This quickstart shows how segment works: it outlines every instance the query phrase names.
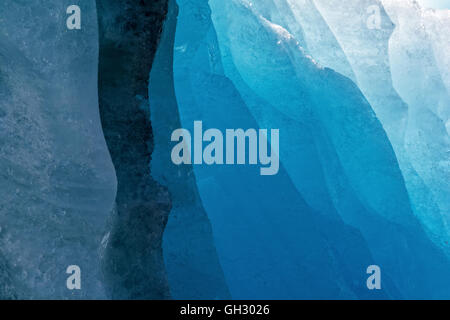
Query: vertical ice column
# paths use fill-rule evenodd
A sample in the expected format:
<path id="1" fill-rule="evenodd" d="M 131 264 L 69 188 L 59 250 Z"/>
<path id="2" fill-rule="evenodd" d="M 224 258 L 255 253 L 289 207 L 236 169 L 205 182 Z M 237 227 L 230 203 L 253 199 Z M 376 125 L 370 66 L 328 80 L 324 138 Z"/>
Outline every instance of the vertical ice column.
<path id="1" fill-rule="evenodd" d="M 113 206 L 116 182 L 114 172 L 101 129 L 97 97 L 97 71 L 98 39 L 95 1 L 85 1 L 81 3 L 82 24 L 80 30 L 69 30 L 66 25 L 66 4 L 57 0 L 24 2 L 6 0 L 0 2 L 0 172 L 0 257 L 6 261 L 0 267 L 6 266 L 11 280 L 9 284 L 2 281 L 1 286 L 14 287 L 16 297 L 31 299 L 105 298 L 100 278 L 100 260 L 99 249 L 107 218 Z M 66 270 L 72 264 L 81 268 L 81 290 L 69 290 L 66 286 Z"/>
<path id="2" fill-rule="evenodd" d="M 449 70 L 443 67 L 444 61 L 437 60 L 438 54 L 448 56 L 448 51 L 443 48 L 449 45 L 432 34 L 436 32 L 444 32 L 450 25 L 450 20 L 445 23 L 438 20 L 438 15 L 434 11 L 421 8 L 416 2 L 406 1 L 398 2 L 385 0 L 383 2 L 389 14 L 396 23 L 396 28 L 390 40 L 389 47 L 389 52 L 392 69 L 392 76 L 394 85 L 402 97 L 410 106 L 407 130 L 405 136 L 405 148 L 413 166 L 419 175 L 430 190 L 440 210 L 446 229 L 441 234 L 442 242 L 448 242 L 450 215 L 450 164 L 449 160 L 450 140 L 448 133 L 448 124 L 450 120 L 450 99 L 449 92 L 444 83 L 442 75 L 448 77 Z M 442 24 L 438 31 L 429 27 L 432 23 Z M 437 225 L 427 224 L 429 228 L 439 230 Z M 449 250 L 448 244 L 444 246 Z"/>
<path id="3" fill-rule="evenodd" d="M 178 8 L 175 0 L 170 0 L 168 13 L 161 40 L 150 75 L 149 95 L 150 99 L 151 117 L 155 147 L 152 157 L 151 166 L 152 175 L 158 182 L 167 187 L 171 195 L 172 207 L 164 233 L 163 242 L 164 259 L 167 271 L 171 294 L 174 299 L 226 299 L 230 297 L 224 275 L 218 259 L 210 223 L 200 197 L 196 183 L 192 166 L 187 165 L 177 166 L 171 161 L 171 135 L 173 131 L 181 127 L 177 103 L 175 95 L 173 75 L 173 63 L 174 41 L 176 31 Z"/>
<path id="4" fill-rule="evenodd" d="M 126 299 L 165 299 L 171 297 L 162 252 L 162 237 L 171 205 L 168 192 L 151 177 L 150 162 L 154 144 L 148 104 L 148 91 L 149 75 L 167 11 L 167 0 L 129 0 L 121 1 L 97 0 L 100 34 L 99 89 L 101 119 L 105 136 L 115 168 L 118 181 L 115 211 L 111 220 L 111 229 L 107 238 L 103 262 L 106 287 L 111 298 Z"/>

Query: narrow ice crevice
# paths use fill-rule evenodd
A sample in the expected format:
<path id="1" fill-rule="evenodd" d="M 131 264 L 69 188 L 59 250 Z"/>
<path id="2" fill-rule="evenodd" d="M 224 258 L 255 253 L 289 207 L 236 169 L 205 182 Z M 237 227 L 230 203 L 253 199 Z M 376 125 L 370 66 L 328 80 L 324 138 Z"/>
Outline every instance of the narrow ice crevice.
<path id="1" fill-rule="evenodd" d="M 167 191 L 151 177 L 150 162 L 154 144 L 148 104 L 148 85 L 150 72 L 167 9 L 167 0 L 129 0 L 119 1 L 97 0 L 100 39 L 99 66 L 99 87 L 100 109 L 103 129 L 117 177 L 117 192 L 115 209 L 110 220 L 109 235 L 103 257 L 104 281 L 108 296 L 114 299 L 166 299 L 171 297 L 162 252 L 162 237 L 171 205 L 170 197 Z"/>

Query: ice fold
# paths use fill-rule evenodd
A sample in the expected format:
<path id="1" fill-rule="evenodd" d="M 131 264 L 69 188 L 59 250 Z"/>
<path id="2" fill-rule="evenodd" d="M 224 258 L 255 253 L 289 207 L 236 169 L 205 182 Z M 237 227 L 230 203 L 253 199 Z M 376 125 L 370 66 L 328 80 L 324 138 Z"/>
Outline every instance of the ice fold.
<path id="1" fill-rule="evenodd" d="M 358 228 L 368 242 L 375 259 L 390 270 L 389 274 L 405 297 L 418 297 L 430 294 L 437 296 L 448 296 L 446 286 L 441 283 L 448 261 L 441 251 L 430 241 L 412 212 L 408 195 L 396 156 L 383 127 L 372 110 L 371 106 L 354 83 L 349 79 L 317 64 L 295 38 L 284 28 L 271 22 L 256 8 L 245 1 L 211 1 L 213 20 L 217 31 L 226 73 L 244 93 L 243 98 L 250 101 L 250 109 L 257 119 L 265 123 L 280 124 L 279 116 L 268 106 L 272 106 L 292 120 L 297 121 L 297 134 L 310 131 L 320 155 L 322 170 L 326 178 L 328 191 L 337 210 L 346 222 Z M 287 163 L 304 155 L 298 153 L 298 143 L 302 141 L 289 130 L 282 139 L 288 139 L 293 147 L 286 150 L 282 161 L 299 189 L 308 182 L 296 180 L 302 176 L 292 170 L 296 167 Z M 425 247 L 435 262 L 431 270 L 425 259 L 417 262 L 412 269 L 408 257 L 420 255 Z M 428 279 L 420 283 L 421 291 L 410 285 L 407 278 L 424 276 Z M 268 103 L 257 106 L 255 95 Z M 377 234 L 374 230 L 383 230 L 383 234 Z M 402 245 L 404 241 L 409 244 L 407 249 Z M 390 75 L 388 71 L 384 77 L 388 79 Z M 438 290 L 434 291 L 434 286 L 439 286 Z"/>

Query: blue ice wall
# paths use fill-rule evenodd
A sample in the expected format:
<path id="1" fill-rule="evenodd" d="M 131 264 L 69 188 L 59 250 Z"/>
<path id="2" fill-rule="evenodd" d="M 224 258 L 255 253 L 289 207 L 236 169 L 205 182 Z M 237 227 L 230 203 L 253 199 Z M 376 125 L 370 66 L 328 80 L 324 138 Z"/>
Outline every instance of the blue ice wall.
<path id="1" fill-rule="evenodd" d="M 202 120 L 204 131 L 210 128 L 221 129 L 280 128 L 280 172 L 274 176 L 260 176 L 258 166 L 192 165 L 192 172 L 199 197 L 195 202 L 200 203 L 211 224 L 214 245 L 232 298 L 332 298 L 443 298 L 449 296 L 448 258 L 430 239 L 413 212 L 409 193 L 392 144 L 370 103 L 352 79 L 356 79 L 343 51 L 330 33 L 323 40 L 333 47 L 334 57 L 341 59 L 341 69 L 349 78 L 323 67 L 314 60 L 313 53 L 320 54 L 326 46 L 311 35 L 311 23 L 321 15 L 318 11 L 303 18 L 300 10 L 287 11 L 278 1 L 264 1 L 254 5 L 244 1 L 178 1 L 179 11 L 174 43 L 173 78 L 174 91 L 164 93 L 176 95 L 171 108 L 181 127 L 194 133 L 194 121 Z M 368 291 L 366 285 L 366 267 L 377 263 L 383 268 L 383 291 Z M 170 120 L 164 100 L 152 106 L 152 121 L 162 129 Z M 166 232 L 166 261 L 170 260 L 168 252 L 176 252 L 180 238 L 175 235 L 174 229 L 168 228 Z M 318 61 L 332 61 L 333 54 L 323 54 Z M 175 267 L 173 281 L 180 283 L 186 281 L 176 275 Z M 160 162 L 161 154 L 154 154 L 153 165 Z M 314 9 L 310 1 L 300 1 L 301 5 Z M 322 31 L 331 32 L 321 18 Z M 169 174 L 164 174 L 169 184 L 174 183 Z M 309 30 L 303 30 L 304 24 L 309 24 Z M 166 160 L 170 150 L 165 150 Z"/>
<path id="2" fill-rule="evenodd" d="M 82 30 L 67 30 L 65 1 L 0 1 L 0 8 L 0 299 L 441 299 L 450 299 L 450 49 L 450 10 L 426 9 L 414 0 L 180 0 L 81 0 Z M 210 128 L 225 134 L 226 129 L 279 130 L 279 150 L 273 150 L 280 162 L 275 175 L 261 176 L 261 165 L 173 164 L 171 153 L 176 144 L 170 137 L 176 129 L 185 128 L 197 139 L 193 122 L 202 121 L 203 132 Z M 68 265 L 81 267 L 82 289 L 71 291 L 66 285 Z M 374 290 L 367 283 L 371 264 L 381 267 L 381 288 Z M 445 5 L 445 1 L 422 1 L 425 5 Z M 268 148 L 277 142 L 272 136 Z"/>
<path id="3" fill-rule="evenodd" d="M 113 206 L 117 182 L 102 130 L 98 106 L 98 33 L 95 0 L 83 1 L 84 17 L 84 29 L 70 33 L 66 26 L 66 6 L 60 1 L 13 1 L 5 0 L 0 3 L 0 172 L 0 299 L 102 299 L 106 297 L 103 287 L 100 266 L 99 248 L 105 233 L 106 222 Z M 66 270 L 69 265 L 78 265 L 84 272 L 84 290 L 69 291 L 66 286 L 67 275 Z"/>
<path id="4" fill-rule="evenodd" d="M 256 166 L 193 166 L 201 197 L 212 224 L 220 260 L 233 298 L 265 298 L 362 297 L 364 290 L 355 283 L 360 282 L 361 274 L 351 272 L 351 266 L 361 268 L 360 261 L 344 258 L 342 250 L 346 247 L 336 237 L 333 231 L 325 237 L 320 231 L 320 224 L 333 223 L 324 219 L 309 207 L 293 185 L 283 167 L 277 176 L 261 177 Z M 209 16 L 210 10 L 205 1 L 179 1 L 180 11 L 175 42 L 174 71 L 175 89 L 182 126 L 193 132 L 193 121 L 202 120 L 205 128 L 216 128 L 224 132 L 227 128 L 259 128 L 238 91 L 230 80 L 222 74 L 222 66 L 218 42 Z M 360 247 L 354 248 L 349 256 L 365 256 L 366 262 L 371 260 L 363 240 L 359 239 Z M 337 221 L 337 225 L 348 237 L 359 238 L 358 234 Z M 346 285 L 341 287 L 330 281 L 334 277 L 345 279 Z"/>
<path id="5" fill-rule="evenodd" d="M 154 178 L 169 189 L 172 206 L 163 239 L 164 258 L 172 299 L 226 299 L 231 297 L 218 258 L 212 234 L 211 225 L 202 203 L 195 180 L 195 174 L 191 166 L 175 166 L 170 159 L 171 145 L 167 143 L 173 131 L 181 126 L 177 103 L 175 95 L 173 73 L 173 58 L 175 33 L 177 22 L 178 8 L 175 1 L 170 1 L 168 13 L 161 39 L 150 76 L 149 91 L 150 100 L 154 147 L 151 164 L 151 171 Z"/>
<path id="6" fill-rule="evenodd" d="M 233 298 L 369 298 L 365 285 L 365 268 L 374 262 L 366 245 L 358 231 L 345 225 L 334 210 L 330 202 L 321 214 L 309 206 L 295 187 L 285 169 L 281 168 L 278 175 L 262 177 L 257 166 L 243 165 L 239 166 L 194 166 L 193 173 L 203 206 L 211 222 L 215 244 L 228 287 Z M 260 128 L 232 81 L 224 76 L 217 37 L 210 18 L 210 9 L 205 1 L 194 2 L 180 2 L 173 67 L 176 101 L 182 127 L 193 131 L 194 120 L 203 120 L 204 129 L 216 128 L 224 131 L 228 128 Z M 152 106 L 152 123 L 160 128 L 171 120 L 166 111 L 169 105 L 161 100 Z M 165 233 L 166 264 L 172 259 L 170 252 L 180 251 L 180 239 L 172 228 L 168 227 Z M 372 297 L 381 299 L 399 294 L 387 275 L 385 293 L 375 293 Z M 157 166 L 159 153 L 156 146 L 152 162 L 153 172 Z M 174 266 L 174 281 L 186 284 L 185 278 L 175 278 L 177 272 Z M 181 227 L 189 228 L 189 224 L 174 220 Z M 199 247 L 187 247 L 185 252 L 203 249 Z M 345 239 L 357 244 L 349 249 Z M 160 69 L 157 62 L 153 68 Z M 166 177 L 169 183 L 174 178 Z"/>
<path id="7" fill-rule="evenodd" d="M 315 3 L 341 45 L 356 75 L 356 83 L 370 103 L 387 134 L 397 156 L 414 213 L 423 224 L 427 232 L 436 244 L 446 249 L 442 244 L 449 240 L 445 206 L 449 201 L 448 197 L 440 197 L 439 194 L 448 194 L 445 187 L 447 183 L 443 177 L 448 177 L 448 166 L 442 165 L 443 153 L 447 151 L 446 142 L 445 123 L 439 123 L 428 110 L 450 105 L 444 102 L 448 93 L 442 91 L 443 86 L 429 41 L 424 35 L 432 30 L 423 31 L 419 24 L 422 8 L 407 1 L 350 0 L 344 3 L 332 0 L 316 0 Z M 341 63 L 337 60 L 328 62 L 325 66 L 338 70 Z M 372 25 L 373 12 L 379 12 L 379 25 Z M 405 90 L 414 93 L 414 97 L 405 96 Z M 438 173 L 439 177 L 432 182 L 433 173 Z M 397 10 L 405 19 L 396 18 Z M 431 19 L 435 23 L 441 24 L 439 19 Z M 423 16 L 430 14 L 433 18 L 435 13 L 429 12 Z M 427 24 L 420 21 L 420 25 Z M 421 74 L 428 74 L 425 78 Z M 399 59 L 398 54 L 403 54 Z"/>
<path id="8" fill-rule="evenodd" d="M 441 294 L 448 295 L 447 286 L 442 284 L 442 279 L 449 280 L 444 271 L 448 262 L 441 251 L 434 246 L 413 214 L 401 171 L 389 140 L 369 104 L 356 86 L 348 79 L 317 65 L 305 55 L 298 41 L 283 28 L 268 21 L 255 8 L 244 1 L 211 1 L 214 21 L 225 61 L 226 71 L 252 101 L 253 113 L 270 123 L 271 114 L 275 114 L 274 121 L 283 128 L 289 128 L 271 108 L 254 100 L 256 93 L 292 120 L 307 123 L 316 142 L 328 188 L 333 197 L 336 208 L 345 221 L 360 229 L 368 242 L 373 253 L 391 273 L 405 296 L 419 297 L 434 293 L 438 286 Z M 311 155 L 296 153 L 299 144 L 298 135 L 292 134 L 292 128 L 288 135 L 291 147 L 287 149 L 290 154 L 285 154 L 281 161 L 287 163 L 303 157 L 311 159 Z M 410 256 L 418 256 L 425 247 L 434 262 L 431 267 L 426 260 L 410 265 Z M 294 169 L 294 180 L 300 188 L 310 188 L 314 184 L 305 186 L 305 181 L 298 173 L 298 168 L 293 163 L 290 168 Z M 427 280 L 421 281 L 421 290 L 417 290 L 417 283 L 411 286 L 408 277 L 424 277 L 427 273 Z M 402 246 L 404 242 L 411 243 L 407 249 Z M 373 230 L 385 230 L 378 234 Z M 321 192 L 319 197 L 326 201 Z M 272 81 L 266 81 L 269 74 Z M 405 271 L 412 274 L 405 277 Z M 399 265 L 398 256 L 403 262 Z M 397 97 L 393 96 L 394 105 Z M 296 124 L 297 129 L 303 125 Z"/>

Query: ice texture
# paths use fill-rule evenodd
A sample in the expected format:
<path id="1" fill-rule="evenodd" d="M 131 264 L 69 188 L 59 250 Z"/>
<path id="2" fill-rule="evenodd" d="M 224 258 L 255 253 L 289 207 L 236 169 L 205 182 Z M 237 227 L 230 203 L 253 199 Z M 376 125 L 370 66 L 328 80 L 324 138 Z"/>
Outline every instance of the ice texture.
<path id="1" fill-rule="evenodd" d="M 175 31 L 177 23 L 178 7 L 175 1 L 170 1 L 168 14 L 161 39 L 150 76 L 149 91 L 154 144 L 154 151 L 152 155 L 151 168 L 152 176 L 161 184 L 167 186 L 171 196 L 172 208 L 170 212 L 167 225 L 164 231 L 163 244 L 164 259 L 172 298 L 177 299 L 229 299 L 230 295 L 218 257 L 215 246 L 210 222 L 203 206 L 195 180 L 195 175 L 191 166 L 175 166 L 171 160 L 171 145 L 167 143 L 168 139 L 173 131 L 181 126 L 175 94 L 173 74 L 173 58 Z"/>
<path id="2" fill-rule="evenodd" d="M 99 85 L 100 111 L 103 129 L 115 169 L 118 181 L 115 208 L 110 220 L 108 233 L 104 240 L 104 252 L 102 261 L 105 286 L 109 297 L 115 299 L 170 299 L 170 291 L 162 251 L 162 239 L 164 230 L 171 207 L 170 194 L 151 176 L 150 161 L 154 146 L 149 110 L 148 91 L 149 75 L 158 44 L 162 26 L 167 10 L 167 0 L 127 0 L 121 1 L 97 0 L 100 32 L 99 77 Z"/>
<path id="3" fill-rule="evenodd" d="M 260 13 L 271 22 L 284 28 L 299 41 L 306 53 L 322 66 L 328 66 L 333 65 L 334 70 L 354 80 L 355 76 L 351 66 L 347 58 L 330 28 L 312 0 L 276 0 L 258 1 L 256 2 L 247 0 L 246 2 Z M 272 8 L 268 12 L 267 8 Z"/>
<path id="4" fill-rule="evenodd" d="M 369 298 L 363 274 L 351 272 L 362 268 L 373 261 L 366 243 L 361 237 L 358 231 L 344 224 L 338 216 L 318 212 L 309 206 L 293 184 L 286 170 L 281 167 L 278 175 L 261 177 L 256 166 L 193 166 L 193 173 L 201 201 L 211 223 L 218 257 L 232 298 Z M 252 115 L 236 87 L 224 74 L 218 39 L 210 17 L 211 11 L 206 0 L 178 1 L 179 13 L 174 48 L 174 87 L 181 127 L 192 130 L 194 120 L 202 120 L 205 128 L 217 128 L 221 130 L 228 128 L 257 128 L 261 127 Z M 167 123 L 170 119 L 165 112 L 166 104 L 151 104 L 152 123 Z M 373 297 L 382 298 L 400 296 L 394 285 L 386 275 L 386 291 L 377 293 Z M 356 245 L 348 247 L 345 241 L 350 241 Z M 168 184 L 175 178 L 165 177 Z"/>
<path id="5" fill-rule="evenodd" d="M 448 289 L 441 281 L 449 282 L 444 272 L 448 265 L 448 259 L 428 238 L 419 222 L 413 214 L 402 174 L 390 142 L 371 107 L 356 85 L 351 80 L 317 64 L 306 52 L 299 41 L 284 28 L 269 21 L 258 7 L 246 1 L 235 0 L 226 2 L 211 1 L 213 21 L 217 31 L 226 73 L 236 84 L 259 123 L 284 128 L 285 150 L 282 160 L 298 189 L 306 195 L 305 199 L 319 210 L 326 211 L 327 201 L 325 190 L 310 182 L 324 179 L 333 204 L 344 220 L 359 229 L 367 241 L 375 259 L 389 269 L 389 273 L 403 297 L 448 296 Z M 372 93 L 368 90 L 374 100 L 378 97 L 389 100 L 381 95 L 394 91 L 389 85 L 390 75 L 387 54 L 387 44 L 384 44 L 385 52 L 378 75 L 388 83 L 383 91 L 375 85 Z M 436 263 L 430 268 L 426 258 L 409 267 L 410 256 L 419 256 L 425 249 Z M 319 158 L 323 173 L 300 157 L 310 159 Z M 398 104 L 400 110 L 405 110 L 405 104 L 394 94 L 391 104 Z M 413 286 L 407 281 L 410 277 L 428 279 Z M 359 61 L 355 70 L 357 79 L 365 65 Z M 311 147 L 303 147 L 311 140 L 315 142 L 316 154 Z M 309 166 L 302 172 L 298 163 Z M 379 55 L 375 55 L 373 64 L 378 64 Z M 379 235 L 373 230 L 384 230 Z M 401 243 L 408 243 L 407 248 Z M 355 53 L 354 61 L 358 60 Z M 319 199 L 324 199 L 321 205 Z"/>
<path id="6" fill-rule="evenodd" d="M 0 186 L 0 294 L 2 298 L 51 299 L 92 298 L 106 298 L 101 281 L 99 246 L 105 230 L 105 223 L 113 206 L 116 183 L 114 171 L 101 129 L 97 95 L 97 72 L 98 38 L 95 1 L 83 1 L 83 30 L 69 31 L 66 27 L 66 6 L 59 0 L 39 1 L 15 1 L 5 0 L 0 2 L 0 167 L 1 171 Z M 71 265 L 79 265 L 82 273 L 82 290 L 69 291 L 66 286 L 66 268 Z"/>
<path id="7" fill-rule="evenodd" d="M 396 154 L 406 185 L 414 213 L 425 226 L 428 233 L 437 244 L 442 246 L 448 239 L 449 232 L 445 216 L 447 211 L 439 206 L 439 200 L 436 195 L 435 187 L 443 182 L 448 174 L 441 170 L 440 181 L 429 182 L 424 171 L 431 168 L 424 168 L 423 160 L 417 158 L 424 157 L 436 164 L 436 157 L 424 156 L 425 148 L 424 144 L 427 138 L 414 135 L 414 150 L 408 144 L 417 125 L 411 123 L 414 107 L 411 99 L 407 99 L 402 95 L 396 82 L 397 78 L 406 79 L 412 79 L 417 76 L 407 75 L 399 71 L 399 67 L 408 59 L 396 62 L 392 61 L 392 50 L 399 42 L 393 40 L 396 36 L 397 30 L 391 16 L 387 14 L 382 2 L 370 0 L 364 1 L 347 1 L 347 2 L 315 0 L 316 4 L 335 35 L 349 60 L 356 75 L 356 82 L 370 103 L 388 135 Z M 371 16 L 378 12 L 380 16 L 379 26 L 371 25 Z M 409 64 L 414 71 L 423 62 L 417 61 Z M 422 94 L 426 92 L 427 88 L 416 88 L 414 92 Z M 425 125 L 435 126 L 429 121 L 421 121 Z M 336 69 L 336 59 L 329 67 Z M 411 39 L 417 39 L 416 34 L 410 34 Z M 441 144 L 441 153 L 440 158 L 445 147 Z M 434 89 L 428 88 L 434 90 L 439 88 L 438 83 Z M 429 105 L 438 105 L 432 101 Z M 393 1 L 398 4 L 404 2 Z"/>
<path id="8" fill-rule="evenodd" d="M 416 2 L 408 1 L 401 2 L 384 1 L 385 6 L 395 22 L 397 26 L 390 40 L 390 59 L 392 66 L 392 76 L 394 85 L 399 93 L 410 107 L 407 129 L 405 135 L 405 147 L 413 166 L 430 190 L 441 212 L 446 226 L 445 233 L 449 235 L 450 211 L 450 164 L 449 160 L 450 140 L 449 135 L 450 95 L 443 79 L 448 79 L 449 69 L 445 67 L 449 62 L 442 56 L 448 56 L 448 42 L 445 41 L 446 35 L 436 36 L 450 27 L 450 19 L 444 20 L 438 12 L 421 8 Z M 435 33 L 437 27 L 440 33 Z"/>
<path id="9" fill-rule="evenodd" d="M 0 4 L 0 254 L 0 299 L 435 299 L 450 299 L 450 153 L 450 99 L 449 10 L 424 9 L 416 1 L 402 0 L 81 0 L 82 30 L 66 29 L 66 3 L 57 0 L 33 1 L 2 0 Z M 280 129 L 280 167 L 277 175 L 261 177 L 258 165 L 174 165 L 171 160 L 171 132 L 179 127 L 192 131 L 194 121 L 202 120 L 204 129 Z M 371 265 L 381 266 L 383 290 L 368 290 L 366 269 Z M 82 290 L 67 290 L 67 266 L 81 266 Z"/>

